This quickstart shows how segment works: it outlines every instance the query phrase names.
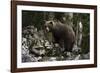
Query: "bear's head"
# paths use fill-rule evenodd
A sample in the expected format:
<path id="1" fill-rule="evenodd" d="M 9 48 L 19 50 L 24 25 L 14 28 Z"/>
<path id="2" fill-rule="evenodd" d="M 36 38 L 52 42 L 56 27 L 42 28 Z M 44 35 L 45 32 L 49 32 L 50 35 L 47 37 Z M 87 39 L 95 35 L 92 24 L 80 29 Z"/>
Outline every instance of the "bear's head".
<path id="1" fill-rule="evenodd" d="M 45 21 L 45 24 L 44 25 L 47 32 L 51 32 L 53 28 L 54 24 L 54 22 L 52 21 Z"/>

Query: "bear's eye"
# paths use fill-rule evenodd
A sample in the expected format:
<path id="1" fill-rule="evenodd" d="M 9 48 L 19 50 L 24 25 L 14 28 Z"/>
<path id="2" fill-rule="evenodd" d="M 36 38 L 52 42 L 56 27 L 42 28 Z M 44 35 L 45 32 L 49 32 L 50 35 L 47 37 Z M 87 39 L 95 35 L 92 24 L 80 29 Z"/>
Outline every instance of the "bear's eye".
<path id="1" fill-rule="evenodd" d="M 53 22 L 50 22 L 50 24 L 53 24 Z"/>

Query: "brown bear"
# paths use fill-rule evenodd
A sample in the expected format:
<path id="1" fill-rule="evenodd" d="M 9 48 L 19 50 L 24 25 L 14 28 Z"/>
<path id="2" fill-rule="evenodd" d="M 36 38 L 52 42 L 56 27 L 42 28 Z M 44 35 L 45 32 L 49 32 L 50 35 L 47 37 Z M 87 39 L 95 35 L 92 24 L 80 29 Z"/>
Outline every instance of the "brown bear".
<path id="1" fill-rule="evenodd" d="M 45 21 L 45 27 L 47 31 L 52 33 L 53 37 L 54 37 L 55 43 L 58 43 L 62 50 L 64 48 L 63 52 L 64 51 L 71 52 L 75 41 L 75 34 L 71 26 L 70 26 L 66 24 L 61 23 L 60 21 L 56 21 L 52 20 L 53 21 Z"/>

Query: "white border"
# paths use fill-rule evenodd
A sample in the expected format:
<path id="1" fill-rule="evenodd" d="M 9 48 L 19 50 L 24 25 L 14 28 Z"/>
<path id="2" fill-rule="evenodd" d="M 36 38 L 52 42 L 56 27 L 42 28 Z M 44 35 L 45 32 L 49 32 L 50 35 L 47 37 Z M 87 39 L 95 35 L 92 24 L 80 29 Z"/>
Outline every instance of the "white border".
<path id="1" fill-rule="evenodd" d="M 94 10 L 90 9 L 84 9 L 70 8 L 64 8 L 50 7 L 46 7 L 40 6 L 42 7 L 38 6 L 29 6 L 17 5 L 17 68 L 26 68 L 35 67 L 39 67 L 54 66 L 69 65 L 75 65 L 90 64 L 94 64 Z M 22 31 L 22 10 L 38 11 L 46 11 L 61 12 L 70 12 L 85 13 L 90 13 L 90 46 L 91 44 L 90 49 L 90 60 L 78 60 L 76 61 L 77 60 L 62 61 L 47 62 L 34 62 L 26 63 L 22 63 L 21 58 L 21 40 L 22 36 L 21 38 L 22 34 L 21 35 Z"/>

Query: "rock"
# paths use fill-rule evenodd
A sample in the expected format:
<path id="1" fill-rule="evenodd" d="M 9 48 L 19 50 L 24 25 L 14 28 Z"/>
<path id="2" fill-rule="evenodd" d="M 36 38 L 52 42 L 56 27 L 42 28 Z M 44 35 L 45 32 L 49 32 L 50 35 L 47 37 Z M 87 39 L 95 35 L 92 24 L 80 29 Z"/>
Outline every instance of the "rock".
<path id="1" fill-rule="evenodd" d="M 82 54 L 82 59 L 89 59 L 90 57 L 90 53 L 86 53 L 88 54 Z"/>
<path id="2" fill-rule="evenodd" d="M 81 55 L 80 54 L 76 56 L 74 60 L 80 60 L 81 59 Z"/>

